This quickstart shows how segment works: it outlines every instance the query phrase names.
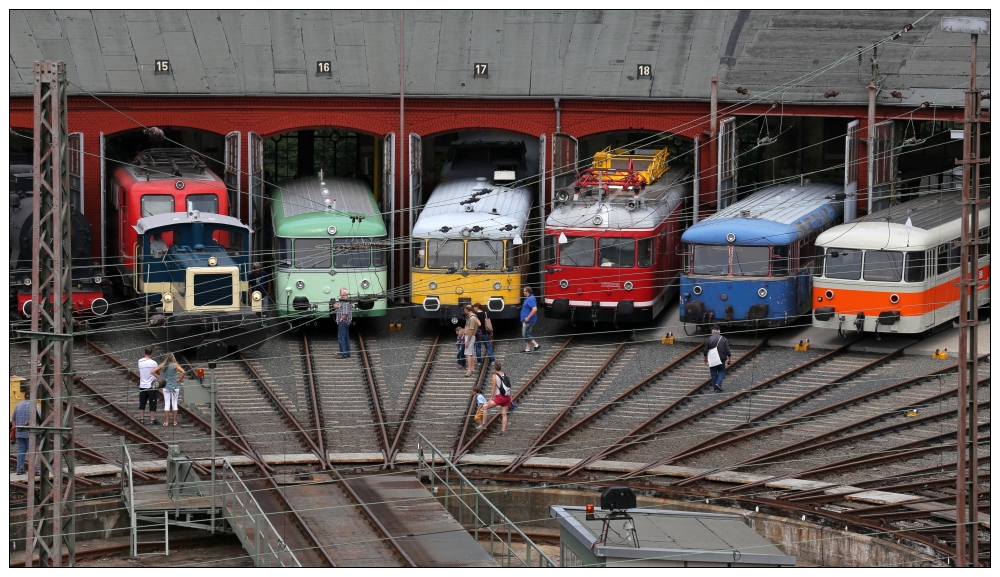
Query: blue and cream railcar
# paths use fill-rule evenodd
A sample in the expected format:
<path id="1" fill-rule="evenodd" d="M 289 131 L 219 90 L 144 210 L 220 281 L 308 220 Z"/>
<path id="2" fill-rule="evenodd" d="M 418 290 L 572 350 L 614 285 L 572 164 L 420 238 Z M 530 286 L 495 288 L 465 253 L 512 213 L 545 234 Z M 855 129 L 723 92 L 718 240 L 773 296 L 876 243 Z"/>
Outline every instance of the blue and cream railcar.
<path id="1" fill-rule="evenodd" d="M 132 287 L 146 302 L 147 322 L 158 342 L 171 352 L 195 349 L 202 356 L 213 358 L 232 351 L 244 351 L 258 349 L 269 334 L 268 322 L 262 308 L 263 295 L 257 292 L 248 294 L 248 254 L 249 228 L 233 217 L 193 211 L 164 213 L 140 219 L 133 228 L 137 235 L 137 259 L 132 278 Z M 166 234 L 173 241 L 168 248 L 162 240 Z"/>
<path id="2" fill-rule="evenodd" d="M 523 239 L 531 205 L 531 194 L 527 188 L 512 188 L 490 183 L 485 177 L 474 179 L 458 179 L 439 184 L 431 195 L 413 228 L 413 263 L 411 269 L 411 312 L 415 318 L 434 318 L 458 324 L 462 317 L 461 306 L 479 302 L 487 307 L 493 320 L 518 318 L 522 288 L 530 261 L 528 245 Z"/>
<path id="3" fill-rule="evenodd" d="M 930 194 L 866 216 L 854 222 L 832 228 L 818 238 L 816 244 L 826 256 L 822 273 L 814 280 L 813 299 L 813 326 L 847 332 L 882 332 L 913 334 L 949 325 L 959 314 L 961 246 L 961 193 L 952 192 Z M 976 307 L 990 304 L 990 208 L 984 207 L 979 210 L 979 257 L 977 265 L 978 281 Z"/>
<path id="4" fill-rule="evenodd" d="M 272 196 L 273 229 L 275 237 L 274 300 L 278 316 L 308 320 L 331 318 L 341 288 L 347 288 L 355 305 L 354 317 L 385 316 L 387 306 L 387 231 L 369 185 L 362 180 L 325 176 L 321 174 L 282 182 Z"/>
<path id="5" fill-rule="evenodd" d="M 768 187 L 692 226 L 681 237 L 687 257 L 680 283 L 680 321 L 686 324 L 773 327 L 786 325 L 811 310 L 811 283 L 813 268 L 818 261 L 815 240 L 821 232 L 840 223 L 843 217 L 843 186 L 808 183 Z"/>

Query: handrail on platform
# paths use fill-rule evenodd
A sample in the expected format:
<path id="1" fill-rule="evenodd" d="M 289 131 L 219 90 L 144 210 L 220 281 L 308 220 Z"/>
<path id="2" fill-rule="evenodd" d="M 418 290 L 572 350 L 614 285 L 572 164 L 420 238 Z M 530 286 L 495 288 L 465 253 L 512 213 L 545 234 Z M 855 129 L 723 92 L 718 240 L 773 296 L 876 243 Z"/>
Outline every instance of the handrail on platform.
<path id="1" fill-rule="evenodd" d="M 500 553 L 501 565 L 509 567 L 556 567 L 555 562 L 549 557 L 509 519 L 480 491 L 475 487 L 445 455 L 420 433 L 418 433 L 417 450 L 418 460 L 417 467 L 418 479 L 422 479 L 425 475 L 435 484 L 439 481 L 445 488 L 444 505 L 447 510 L 450 496 L 456 498 L 460 504 L 458 519 L 459 523 L 465 525 L 463 521 L 466 510 L 471 513 L 475 528 L 474 535 L 478 542 L 480 529 L 490 533 L 490 553 L 496 560 L 497 556 L 493 546 L 498 540 L 504 548 Z M 516 534 L 524 544 L 525 550 L 523 557 L 513 550 L 512 539 Z M 461 492 L 456 491 L 452 486 L 451 482 L 458 482 Z M 430 461 L 425 456 L 425 450 L 430 453 Z M 444 477 L 439 473 L 438 468 L 444 471 Z M 464 492 L 466 487 L 470 489 L 469 493 Z M 471 497 L 472 503 L 466 501 Z M 535 559 L 531 559 L 534 551 Z"/>
<path id="2" fill-rule="evenodd" d="M 228 459 L 224 459 L 222 477 L 222 510 L 245 549 L 251 556 L 256 567 L 302 567 L 301 563 L 285 543 L 255 499 L 252 492 L 248 489 L 234 469 Z"/>
<path id="3" fill-rule="evenodd" d="M 137 519 L 135 510 L 134 491 L 134 485 L 132 472 L 133 468 L 131 457 L 126 444 L 124 437 L 121 438 L 122 455 L 121 461 L 122 469 L 120 480 L 123 498 L 125 498 L 127 493 L 126 506 L 129 513 L 130 525 L 131 557 L 137 557 Z"/>

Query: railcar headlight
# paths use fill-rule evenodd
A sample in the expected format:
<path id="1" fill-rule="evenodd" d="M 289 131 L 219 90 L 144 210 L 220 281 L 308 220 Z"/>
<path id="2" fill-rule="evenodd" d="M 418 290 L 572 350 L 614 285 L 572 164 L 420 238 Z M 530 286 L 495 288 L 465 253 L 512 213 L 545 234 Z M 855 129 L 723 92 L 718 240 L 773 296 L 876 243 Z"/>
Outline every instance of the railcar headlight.
<path id="1" fill-rule="evenodd" d="M 701 287 L 697 285 L 695 285 L 692 290 L 692 292 L 696 295 L 701 295 L 703 291 Z"/>
<path id="2" fill-rule="evenodd" d="M 834 298 L 834 294 L 832 290 L 828 290 L 825 292 L 825 296 L 827 300 L 831 300 Z"/>
<path id="3" fill-rule="evenodd" d="M 593 218 L 593 224 L 599 226 L 603 224 L 604 220 L 602 216 L 598 215 Z"/>
<path id="4" fill-rule="evenodd" d="M 758 289 L 757 293 L 760 298 L 764 298 L 767 296 L 768 292 L 766 288 L 761 287 L 763 288 Z"/>
<path id="5" fill-rule="evenodd" d="M 262 299 L 262 295 L 260 291 L 254 291 L 252 294 L 252 300 L 255 302 L 260 302 Z"/>
<path id="6" fill-rule="evenodd" d="M 173 299 L 171 294 L 169 293 L 164 293 L 162 297 L 163 302 L 168 303 L 172 302 Z"/>
<path id="7" fill-rule="evenodd" d="M 304 289 L 305 285 L 304 281 L 300 280 L 297 280 L 295 284 L 296 288 L 300 290 L 303 289 Z"/>
<path id="8" fill-rule="evenodd" d="M 327 231 L 329 235 L 336 235 L 337 233 L 337 227 L 332 225 L 328 227 Z"/>
<path id="9" fill-rule="evenodd" d="M 25 277 L 22 282 L 24 286 L 31 286 L 32 282 L 31 278 L 29 277 Z"/>
<path id="10" fill-rule="evenodd" d="M 500 290 L 502 286 L 503 285 L 499 282 L 495 282 L 493 286 L 493 289 L 496 290 Z"/>
<path id="11" fill-rule="evenodd" d="M 97 284 L 101 284 L 103 279 L 102 278 L 101 276 L 95 276 L 93 280 L 94 283 Z"/>
<path id="12" fill-rule="evenodd" d="M 215 266 L 218 264 L 218 260 L 215 256 L 211 256 L 210 258 L 209 256 L 208 262 L 209 266 Z"/>
<path id="13" fill-rule="evenodd" d="M 458 294 L 462 294 L 464 293 L 464 289 L 461 287 L 457 287 L 455 291 L 457 295 Z"/>
<path id="14" fill-rule="evenodd" d="M 726 241 L 730 243 L 734 243 L 736 240 L 736 235 L 731 232 L 726 235 Z"/>
<path id="15" fill-rule="evenodd" d="M 363 279 L 360 284 L 360 288 L 368 290 L 371 285 L 370 281 L 366 279 Z"/>
<path id="16" fill-rule="evenodd" d="M 899 302 L 900 298 L 897 294 L 894 294 L 890 295 L 889 299 L 892 304 L 896 304 Z"/>
<path id="17" fill-rule="evenodd" d="M 432 281 L 430 282 L 429 282 L 428 286 L 430 290 L 435 290 L 438 288 L 438 284 L 436 282 Z"/>
<path id="18" fill-rule="evenodd" d="M 563 289 L 564 289 L 568 288 L 569 284 L 569 280 L 563 279 L 559 281 L 559 287 Z"/>
<path id="19" fill-rule="evenodd" d="M 633 289 L 634 285 L 631 281 L 626 281 L 623 286 L 624 286 L 625 290 L 629 291 Z"/>

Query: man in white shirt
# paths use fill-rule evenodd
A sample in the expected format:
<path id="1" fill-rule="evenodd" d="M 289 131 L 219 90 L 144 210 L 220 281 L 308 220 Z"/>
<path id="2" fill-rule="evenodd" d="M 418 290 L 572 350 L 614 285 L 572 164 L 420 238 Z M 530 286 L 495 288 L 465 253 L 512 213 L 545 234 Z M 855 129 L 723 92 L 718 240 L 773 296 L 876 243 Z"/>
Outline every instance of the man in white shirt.
<path id="1" fill-rule="evenodd" d="M 150 239 L 150 248 L 151 256 L 155 258 L 163 258 L 167 251 L 168 247 L 161 237 L 160 233 L 154 233 Z"/>
<path id="2" fill-rule="evenodd" d="M 144 417 L 144 411 L 148 400 L 151 420 L 151 425 L 157 425 L 156 414 L 158 394 L 153 387 L 153 383 L 155 378 L 151 372 L 159 366 L 151 357 L 153 352 L 152 346 L 144 348 L 144 357 L 138 361 L 139 377 L 139 419 L 141 424 L 146 424 Z"/>

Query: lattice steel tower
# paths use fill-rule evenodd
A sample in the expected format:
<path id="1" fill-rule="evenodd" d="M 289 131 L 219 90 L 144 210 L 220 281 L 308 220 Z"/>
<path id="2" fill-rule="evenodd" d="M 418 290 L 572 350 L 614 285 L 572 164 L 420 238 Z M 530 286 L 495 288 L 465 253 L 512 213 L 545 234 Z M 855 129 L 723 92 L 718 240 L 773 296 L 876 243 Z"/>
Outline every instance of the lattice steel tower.
<path id="1" fill-rule="evenodd" d="M 25 335 L 31 338 L 31 365 L 38 368 L 30 379 L 30 399 L 41 403 L 40 415 L 32 410 L 30 423 L 28 490 L 25 565 L 30 567 L 36 553 L 40 567 L 64 567 L 63 553 L 68 553 L 68 566 L 75 566 L 74 465 L 71 269 L 71 208 L 68 170 L 67 86 L 65 61 L 35 61 L 34 168 L 33 245 L 31 331 Z M 40 480 L 36 484 L 32 469 L 39 467 Z"/>

